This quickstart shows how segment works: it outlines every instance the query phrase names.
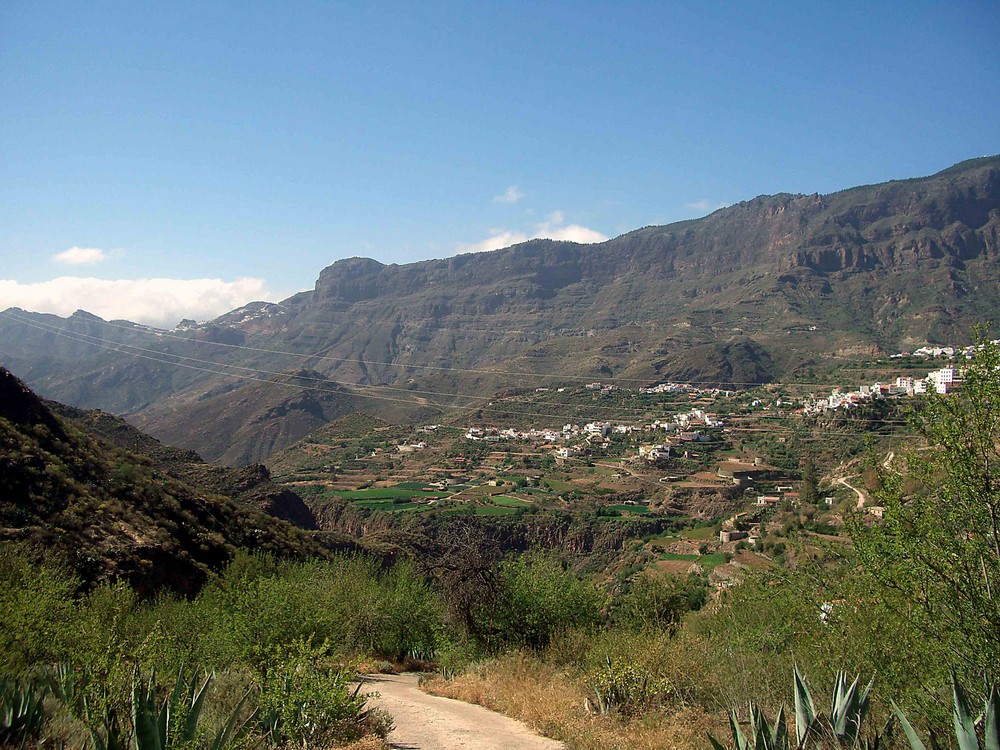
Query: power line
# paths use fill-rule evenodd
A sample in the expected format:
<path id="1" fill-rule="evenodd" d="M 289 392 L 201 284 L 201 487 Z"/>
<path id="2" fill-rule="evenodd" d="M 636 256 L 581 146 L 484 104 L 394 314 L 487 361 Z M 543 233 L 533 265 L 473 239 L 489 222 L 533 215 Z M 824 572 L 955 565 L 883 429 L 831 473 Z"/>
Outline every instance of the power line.
<path id="1" fill-rule="evenodd" d="M 80 332 L 68 331 L 55 325 L 23 319 L 6 311 L 6 314 L 24 325 L 88 345 L 140 358 L 194 370 L 232 377 L 239 377 L 239 373 L 210 368 L 227 368 L 257 375 L 283 377 L 334 384 L 346 388 L 354 389 L 366 387 L 325 377 L 317 377 L 270 370 L 207 360 L 171 352 L 164 352 L 119 342 L 108 342 L 99 337 Z M 450 406 L 471 408 L 478 403 L 488 403 L 496 398 L 489 396 L 473 396 L 456 392 L 445 392 L 396 387 L 387 385 L 377 385 L 372 387 L 402 393 L 441 397 L 445 399 L 464 398 L 471 403 Z M 628 411 L 645 414 L 655 410 L 649 407 L 608 406 L 598 405 L 587 405 L 590 410 L 604 412 Z M 567 406 L 558 402 L 547 402 L 553 406 Z M 369 395 L 368 397 L 389 400 L 385 397 Z M 242 378 L 265 381 L 269 378 Z M 188 365 L 183 362 L 192 362 L 196 365 Z M 329 391 L 331 389 L 311 389 Z"/>
<path id="2" fill-rule="evenodd" d="M 201 359 L 171 352 L 163 352 L 120 342 L 112 343 L 86 333 L 67 331 L 57 326 L 17 318 L 24 325 L 88 345 L 151 361 L 219 375 L 263 382 L 273 382 L 267 377 L 251 377 L 232 372 L 210 368 L 229 368 L 261 376 L 284 377 L 336 385 L 347 389 L 375 388 L 404 393 L 443 397 L 447 399 L 462 398 L 470 400 L 468 404 L 451 405 L 451 407 L 471 408 L 478 403 L 487 404 L 496 397 L 488 396 L 474 396 L 453 392 L 445 392 L 396 387 L 387 385 L 363 386 L 329 378 L 274 371 Z M 651 408 L 619 406 L 589 405 L 590 410 L 612 411 L 616 410 L 648 413 Z M 395 399 L 365 393 L 363 397 L 424 404 L 420 401 Z M 340 392 L 327 388 L 297 386 L 304 389 L 328 392 Z M 554 406 L 566 406 L 562 404 L 549 402 Z M 192 361 L 195 365 L 185 364 Z M 287 385 L 295 386 L 294 382 Z"/>
<path id="3" fill-rule="evenodd" d="M 174 339 L 192 344 L 212 346 L 263 354 L 278 355 L 309 360 L 346 363 L 367 366 L 372 365 L 406 370 L 411 369 L 499 376 L 503 375 L 524 378 L 540 378 L 565 381 L 594 382 L 598 376 L 583 376 L 490 369 L 467 368 L 450 365 L 442 366 L 382 361 L 295 352 L 214 341 L 203 340 L 164 331 L 155 330 L 135 325 L 126 325 L 98 319 L 94 321 L 108 327 L 121 329 L 140 334 L 148 334 L 155 337 Z M 743 382 L 727 381 L 730 385 L 746 388 L 769 386 L 784 387 L 805 387 L 812 388 L 834 386 L 836 382 L 747 381 Z M 631 378 L 619 376 L 607 376 L 599 379 L 604 383 L 624 382 L 648 384 L 658 378 Z M 723 378 L 686 380 L 689 385 L 723 383 Z M 35 323 L 17 315 L 9 309 L 0 313 L 27 325 Z"/>
<path id="4" fill-rule="evenodd" d="M 67 331 L 59 327 L 20 318 L 7 311 L 0 312 L 28 326 L 102 349 L 111 350 L 133 357 L 188 369 L 252 382 L 271 383 L 301 390 L 340 394 L 345 387 L 358 397 L 419 406 L 428 406 L 428 400 L 394 398 L 355 390 L 364 387 L 330 379 L 298 375 L 212 361 L 120 343 L 111 343 L 89 334 Z M 399 392 L 467 399 L 488 402 L 483 405 L 467 404 L 459 406 L 511 415 L 573 421 L 579 417 L 563 414 L 525 411 L 492 404 L 497 399 L 490 397 L 475 397 L 464 394 L 417 390 L 381 385 L 372 387 Z M 617 410 L 650 413 L 656 408 L 590 405 L 580 405 L 579 409 L 607 411 Z M 275 377 L 317 381 L 337 386 L 336 389 L 278 380 Z M 868 424 L 908 424 L 903 420 L 862 420 L 856 420 Z M 205 367 L 201 365 L 233 368 L 243 372 L 232 372 Z M 635 418 L 617 418 L 620 423 L 635 422 Z M 568 404 L 548 402 L 552 407 L 564 407 Z M 779 419 L 778 415 L 762 417 L 764 419 Z M 446 408 L 445 405 L 431 403 L 435 407 Z M 851 434 L 838 431 L 841 436 Z"/>
<path id="5" fill-rule="evenodd" d="M 69 332 L 53 326 L 33 321 L 19 320 L 22 324 L 72 339 L 82 343 L 119 352 L 128 355 L 139 356 L 136 352 L 147 354 L 166 364 L 178 363 L 160 357 L 169 357 L 179 360 L 249 372 L 260 375 L 283 376 L 304 380 L 331 383 L 346 387 L 357 387 L 357 385 L 324 377 L 318 377 L 264 369 L 202 359 L 170 352 L 156 350 L 120 342 L 109 343 L 98 337 L 79 332 Z M 467 398 L 477 400 L 488 400 L 488 397 L 474 397 L 456 393 L 452 394 L 439 392 L 397 387 L 386 385 L 377 386 L 389 391 Z M 232 374 L 225 371 L 205 370 L 226 375 Z"/>

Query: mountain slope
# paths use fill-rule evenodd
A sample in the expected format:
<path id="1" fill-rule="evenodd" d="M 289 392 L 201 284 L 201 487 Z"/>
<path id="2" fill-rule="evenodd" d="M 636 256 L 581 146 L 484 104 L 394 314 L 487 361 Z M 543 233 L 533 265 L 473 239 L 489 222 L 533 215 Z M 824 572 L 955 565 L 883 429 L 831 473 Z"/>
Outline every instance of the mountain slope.
<path id="1" fill-rule="evenodd" d="M 80 414 L 60 406 L 60 416 L 5 369 L 0 368 L 0 487 L 0 539 L 17 540 L 45 549 L 60 552 L 88 585 L 104 580 L 125 579 L 143 593 L 166 588 L 186 593 L 197 590 L 211 571 L 220 569 L 231 558 L 236 547 L 271 551 L 281 555 L 322 555 L 335 543 L 333 537 L 308 533 L 253 506 L 270 492 L 272 501 L 282 491 L 259 478 L 239 485 L 239 477 L 181 476 L 183 465 L 196 465 L 201 460 L 187 452 L 166 448 L 106 415 Z M 206 478 L 216 480 L 216 490 L 205 489 Z M 285 497 L 285 509 L 291 507 L 291 498 Z M 115 445 L 129 443 L 130 451 Z M 234 471 L 209 468 L 214 472 Z"/>
<path id="2" fill-rule="evenodd" d="M 204 325 L 187 324 L 172 334 L 158 334 L 127 324 L 105 325 L 81 313 L 64 320 L 12 311 L 0 315 L 5 361 L 49 396 L 132 415 L 150 432 L 183 444 L 205 446 L 196 426 L 197 416 L 219 410 L 241 374 L 310 370 L 338 384 L 389 385 L 402 389 L 366 409 L 376 414 L 401 402 L 442 408 L 467 404 L 502 387 L 545 384 L 547 378 L 627 378 L 650 381 L 671 377 L 735 385 L 791 375 L 797 367 L 823 356 L 906 349 L 918 343 L 969 341 L 972 324 L 1000 321 L 1000 156 L 968 161 L 929 177 L 858 187 L 828 195 L 766 195 L 720 210 L 702 219 L 641 229 L 593 246 L 536 239 L 504 250 L 396 266 L 358 258 L 338 261 L 321 272 L 314 288 L 275 305 L 253 304 Z M 221 446 L 212 457 L 235 463 L 260 459 L 283 442 L 242 438 L 228 426 L 210 437 Z M 314 424 L 302 411 L 330 417 L 353 410 L 305 404 L 252 428 L 259 434 L 300 422 L 304 428 Z M 267 413 L 280 399 L 258 397 L 247 415 Z M 288 439 L 305 434 L 289 428 Z"/>

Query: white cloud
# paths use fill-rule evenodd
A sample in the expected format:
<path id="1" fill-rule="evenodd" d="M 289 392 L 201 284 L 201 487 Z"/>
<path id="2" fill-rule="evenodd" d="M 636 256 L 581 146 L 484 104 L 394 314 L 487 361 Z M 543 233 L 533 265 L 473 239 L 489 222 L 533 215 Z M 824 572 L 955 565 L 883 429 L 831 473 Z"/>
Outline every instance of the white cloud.
<path id="1" fill-rule="evenodd" d="M 524 197 L 524 193 L 515 185 L 511 185 L 500 195 L 495 196 L 492 200 L 493 203 L 512 204 L 516 204 Z"/>
<path id="2" fill-rule="evenodd" d="M 124 319 L 156 327 L 171 328 L 183 319 L 208 320 L 252 301 L 275 301 L 274 295 L 268 291 L 264 280 L 246 277 L 230 281 L 218 279 L 175 279 L 161 278 L 126 280 L 112 280 L 65 276 L 43 282 L 26 284 L 11 280 L 0 280 L 0 310 L 12 307 L 67 316 L 80 308 L 107 320 Z"/>
<path id="3" fill-rule="evenodd" d="M 520 232 L 506 230 L 493 230 L 491 236 L 477 243 L 465 244 L 460 244 L 458 248 L 458 253 L 470 253 L 490 251 L 499 249 L 523 242 L 531 238 L 527 234 Z"/>
<path id="4" fill-rule="evenodd" d="M 717 203 L 710 201 L 707 199 L 703 199 L 698 201 L 687 203 L 685 204 L 685 208 L 700 212 L 707 213 L 725 207 L 727 203 Z"/>
<path id="5" fill-rule="evenodd" d="M 495 250 L 536 238 L 545 238 L 586 244 L 607 241 L 608 237 L 601 232 L 576 224 L 564 225 L 565 219 L 563 212 L 555 211 L 548 216 L 545 221 L 536 225 L 530 233 L 513 230 L 492 229 L 489 237 L 479 242 L 459 245 L 456 251 L 460 254 Z"/>
<path id="6" fill-rule="evenodd" d="M 53 260 L 58 263 L 70 265 L 82 265 L 99 263 L 108 259 L 108 255 L 101 249 L 97 248 L 83 248 L 74 246 L 67 250 L 53 256 Z"/>
<path id="7" fill-rule="evenodd" d="M 587 244 L 605 241 L 610 238 L 600 232 L 575 224 L 564 226 L 565 217 L 562 211 L 555 211 L 548 216 L 546 221 L 537 226 L 534 236 L 558 240 Z"/>
<path id="8" fill-rule="evenodd" d="M 584 244 L 596 243 L 605 241 L 609 239 L 605 234 L 592 229 L 575 224 L 562 227 L 552 228 L 546 231 L 539 232 L 538 236 L 556 240 L 566 241 Z"/>

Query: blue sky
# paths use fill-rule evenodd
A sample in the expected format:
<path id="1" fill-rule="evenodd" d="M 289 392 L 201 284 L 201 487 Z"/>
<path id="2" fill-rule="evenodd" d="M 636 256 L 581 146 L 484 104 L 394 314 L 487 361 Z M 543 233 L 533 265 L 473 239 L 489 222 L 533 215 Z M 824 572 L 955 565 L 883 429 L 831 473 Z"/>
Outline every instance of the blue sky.
<path id="1" fill-rule="evenodd" d="M 206 318 L 255 298 L 277 299 L 312 286 L 320 270 L 339 258 L 360 255 L 396 264 L 492 247 L 539 235 L 594 242 L 642 226 L 689 218 L 762 193 L 831 191 L 859 184 L 932 173 L 967 158 L 1000 152 L 1000 6 L 996 2 L 824 3 L 780 2 L 658 3 L 450 3 L 56 2 L 7 0 L 0 9 L 0 309 L 13 305 L 65 314 L 80 306 L 102 315 L 172 326 L 181 317 Z"/>

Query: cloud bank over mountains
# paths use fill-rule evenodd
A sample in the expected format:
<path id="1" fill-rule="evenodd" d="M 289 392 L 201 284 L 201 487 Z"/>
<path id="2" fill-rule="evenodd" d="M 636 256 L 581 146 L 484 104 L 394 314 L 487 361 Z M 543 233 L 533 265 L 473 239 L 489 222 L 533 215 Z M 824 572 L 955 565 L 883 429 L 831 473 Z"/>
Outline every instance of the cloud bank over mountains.
<path id="1" fill-rule="evenodd" d="M 278 297 L 269 290 L 264 280 L 245 276 L 231 281 L 210 278 L 194 279 L 153 278 L 129 280 L 115 280 L 69 276 L 63 276 L 42 282 L 28 283 L 0 279 L 0 310 L 13 307 L 65 316 L 82 309 L 108 320 L 123 319 L 161 328 L 172 328 L 182 319 L 208 320 L 253 301 L 277 301 Z M 70 260 L 65 263 L 98 262 Z M 72 248 L 68 253 L 85 248 Z"/>

